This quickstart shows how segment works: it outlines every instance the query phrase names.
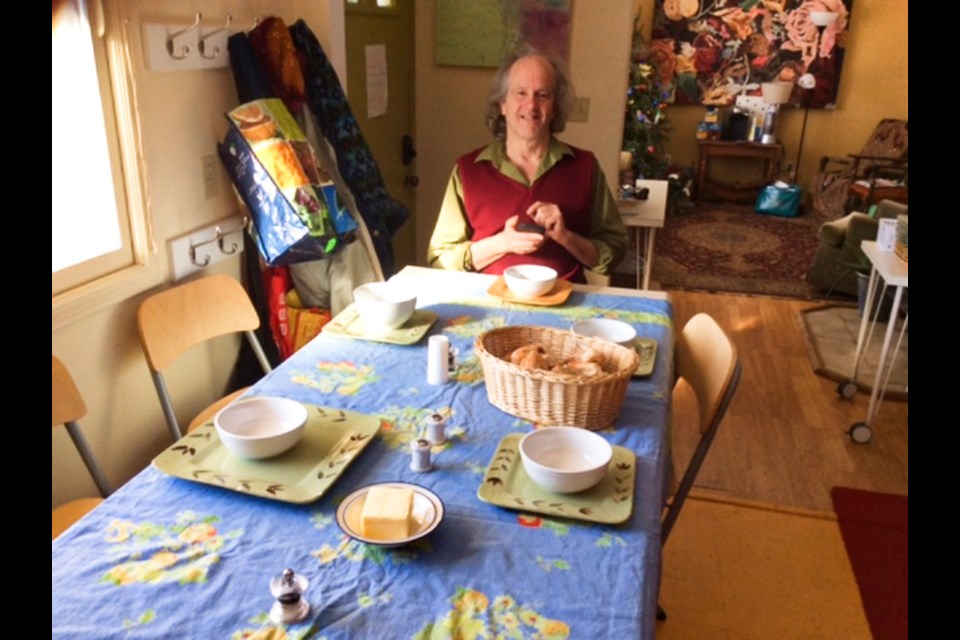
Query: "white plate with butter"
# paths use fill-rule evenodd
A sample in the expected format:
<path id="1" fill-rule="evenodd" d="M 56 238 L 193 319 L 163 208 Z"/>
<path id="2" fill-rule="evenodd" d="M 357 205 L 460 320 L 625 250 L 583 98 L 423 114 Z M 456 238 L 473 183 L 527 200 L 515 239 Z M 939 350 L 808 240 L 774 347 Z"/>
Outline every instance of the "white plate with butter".
<path id="1" fill-rule="evenodd" d="M 360 488 L 346 497 L 337 508 L 336 521 L 345 534 L 363 543 L 385 547 L 399 547 L 424 537 L 437 528 L 444 516 L 444 505 L 438 496 L 429 490 L 414 484 L 399 482 L 385 482 Z M 371 503 L 371 507 L 376 506 L 376 511 L 364 508 L 372 490 L 377 504 Z M 409 496 L 409 510 L 404 501 Z"/>

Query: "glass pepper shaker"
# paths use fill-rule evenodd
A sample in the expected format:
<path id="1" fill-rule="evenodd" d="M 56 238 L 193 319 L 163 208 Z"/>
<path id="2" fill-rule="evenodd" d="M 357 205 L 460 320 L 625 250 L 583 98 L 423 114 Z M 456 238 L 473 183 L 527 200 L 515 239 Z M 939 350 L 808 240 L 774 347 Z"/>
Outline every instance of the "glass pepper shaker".
<path id="1" fill-rule="evenodd" d="M 291 568 L 285 568 L 282 574 L 271 579 L 270 584 L 270 590 L 276 601 L 271 608 L 269 616 L 271 621 L 276 624 L 287 623 L 296 623 L 306 618 L 310 609 L 310 605 L 303 596 L 309 583 L 306 577 L 296 574 Z"/>

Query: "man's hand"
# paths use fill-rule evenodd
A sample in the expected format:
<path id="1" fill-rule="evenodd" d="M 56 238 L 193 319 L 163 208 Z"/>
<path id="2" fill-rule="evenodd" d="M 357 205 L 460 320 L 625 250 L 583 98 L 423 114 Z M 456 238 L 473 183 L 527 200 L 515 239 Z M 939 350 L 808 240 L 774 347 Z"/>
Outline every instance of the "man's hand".
<path id="1" fill-rule="evenodd" d="M 546 236 L 562 246 L 580 262 L 588 268 L 595 266 L 600 258 L 597 249 L 589 240 L 566 228 L 562 212 L 556 204 L 537 201 L 530 206 L 526 213 L 538 224 L 544 227 Z"/>
<path id="2" fill-rule="evenodd" d="M 502 233 L 504 237 L 506 253 L 511 253 L 525 255 L 535 252 L 544 243 L 544 236 L 538 233 L 521 231 L 517 229 L 519 216 L 513 216 L 505 222 L 504 229 Z"/>
<path id="3" fill-rule="evenodd" d="M 558 242 L 560 242 L 566 230 L 562 213 L 560 209 L 556 204 L 537 201 L 530 206 L 526 212 L 538 225 L 544 227 L 546 236 Z"/>
<path id="4" fill-rule="evenodd" d="M 545 235 L 517 230 L 519 216 L 515 215 L 506 221 L 502 232 L 472 243 L 470 248 L 472 265 L 475 270 L 480 271 L 504 255 L 511 254 L 527 255 L 532 253 L 541 247 L 545 240 Z"/>

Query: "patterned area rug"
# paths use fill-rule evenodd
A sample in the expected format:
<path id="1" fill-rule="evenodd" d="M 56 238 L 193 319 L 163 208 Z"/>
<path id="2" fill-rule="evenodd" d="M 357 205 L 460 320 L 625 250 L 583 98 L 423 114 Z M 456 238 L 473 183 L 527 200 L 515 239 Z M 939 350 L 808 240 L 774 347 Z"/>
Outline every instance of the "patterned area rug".
<path id="1" fill-rule="evenodd" d="M 852 380 L 861 319 L 855 306 L 831 305 L 822 305 L 800 312 L 811 363 L 817 374 L 838 382 Z M 892 362 L 883 399 L 888 400 L 906 401 L 908 397 L 908 368 L 909 334 L 905 332 L 897 348 L 902 322 L 896 322 L 889 349 L 896 349 L 894 356 L 888 353 L 887 362 Z M 868 395 L 872 392 L 887 323 L 878 321 L 871 334 L 855 379 L 858 391 Z"/>
<path id="2" fill-rule="evenodd" d="M 759 294 L 809 299 L 826 299 L 825 293 L 804 281 L 805 274 L 812 264 L 818 242 L 817 233 L 819 222 L 810 217 L 783 218 L 758 214 L 751 207 L 715 205 L 705 205 L 686 211 L 668 213 L 664 229 L 657 232 L 652 278 L 663 289 L 682 289 Z"/>

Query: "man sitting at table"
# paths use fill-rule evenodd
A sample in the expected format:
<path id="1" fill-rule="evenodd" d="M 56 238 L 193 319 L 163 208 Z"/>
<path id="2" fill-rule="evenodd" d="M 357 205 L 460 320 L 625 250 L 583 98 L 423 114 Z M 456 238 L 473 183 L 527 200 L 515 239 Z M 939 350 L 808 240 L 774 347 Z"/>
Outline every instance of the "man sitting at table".
<path id="1" fill-rule="evenodd" d="M 499 274 L 512 265 L 524 263 L 542 264 L 554 268 L 562 279 L 585 283 L 584 267 L 604 275 L 612 271 L 622 259 L 627 243 L 627 233 L 599 163 L 591 152 L 566 145 L 552 135 L 564 130 L 573 91 L 560 63 L 527 46 L 506 59 L 495 76 L 488 106 L 488 128 L 496 139 L 492 144 L 464 155 L 456 161 L 428 249 L 428 263 L 434 267 Z"/>

